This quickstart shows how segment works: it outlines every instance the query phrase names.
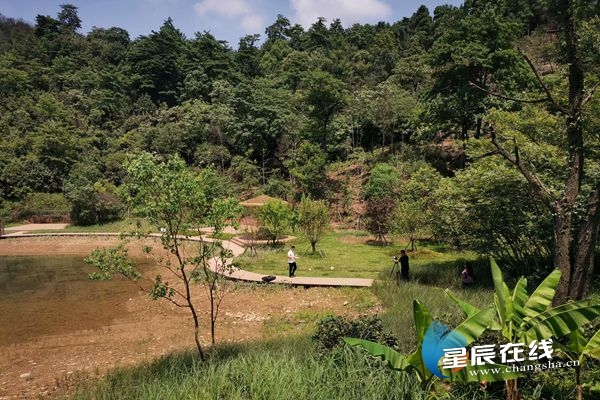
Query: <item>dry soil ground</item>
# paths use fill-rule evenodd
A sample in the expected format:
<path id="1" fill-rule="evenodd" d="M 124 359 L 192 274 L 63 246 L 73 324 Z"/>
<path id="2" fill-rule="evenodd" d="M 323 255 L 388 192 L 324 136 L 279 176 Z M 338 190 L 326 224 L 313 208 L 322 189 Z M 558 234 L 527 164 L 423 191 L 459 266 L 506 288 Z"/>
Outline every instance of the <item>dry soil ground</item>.
<path id="1" fill-rule="evenodd" d="M 18 318 L 8 321 L 0 314 L 5 332 L 0 347 L 0 399 L 29 399 L 50 396 L 68 391 L 78 379 L 100 376 L 112 367 L 131 365 L 166 354 L 174 350 L 194 347 L 193 333 L 189 310 L 176 308 L 166 301 L 153 301 L 132 284 L 129 288 L 114 298 L 94 303 L 94 311 L 74 321 L 68 318 L 58 321 L 45 317 L 45 313 L 28 314 L 28 305 L 14 305 L 23 309 Z M 376 311 L 376 300 L 364 289 L 335 289 L 315 288 L 309 289 L 228 283 L 226 287 L 234 289 L 224 300 L 217 330 L 217 342 L 252 341 L 275 335 L 290 334 L 313 329 L 315 321 L 324 313 L 353 314 Z M 55 238 L 0 239 L 0 255 L 87 255 L 96 247 L 109 245 L 116 242 L 117 238 Z M 206 344 L 210 343 L 209 318 L 206 296 L 203 288 L 197 287 L 194 294 L 202 320 L 201 342 Z M 84 307 L 80 298 L 78 304 L 44 304 L 48 307 Z M 36 327 L 34 334 L 26 327 L 32 325 Z M 16 332 L 31 332 L 24 335 Z"/>

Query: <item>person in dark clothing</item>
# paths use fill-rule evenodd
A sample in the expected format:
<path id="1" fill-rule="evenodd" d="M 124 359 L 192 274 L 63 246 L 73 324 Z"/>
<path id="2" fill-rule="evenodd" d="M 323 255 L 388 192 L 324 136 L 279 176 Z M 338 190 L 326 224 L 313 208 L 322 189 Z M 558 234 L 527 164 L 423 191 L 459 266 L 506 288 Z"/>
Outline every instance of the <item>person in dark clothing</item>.
<path id="1" fill-rule="evenodd" d="M 475 281 L 475 277 L 474 273 L 473 268 L 470 262 L 467 262 L 462 272 L 462 283 L 463 287 L 467 287 L 472 286 Z"/>
<path id="2" fill-rule="evenodd" d="M 399 260 L 400 262 L 400 275 L 402 280 L 407 281 L 409 280 L 409 258 L 406 253 L 405 250 L 401 250 L 401 255 Z"/>

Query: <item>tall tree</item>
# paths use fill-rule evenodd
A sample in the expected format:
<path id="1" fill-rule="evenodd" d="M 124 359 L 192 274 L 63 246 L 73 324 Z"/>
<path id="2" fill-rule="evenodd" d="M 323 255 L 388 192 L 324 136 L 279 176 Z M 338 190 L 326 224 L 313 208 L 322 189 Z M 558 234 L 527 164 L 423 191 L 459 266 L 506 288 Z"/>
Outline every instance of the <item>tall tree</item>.
<path id="1" fill-rule="evenodd" d="M 78 7 L 71 4 L 64 4 L 60 6 L 61 10 L 58 14 L 58 20 L 61 25 L 62 29 L 72 33 L 76 32 L 76 30 L 81 28 L 81 20 L 78 15 Z"/>
<path id="2" fill-rule="evenodd" d="M 471 6 L 466 4 L 462 9 L 449 10 L 439 19 L 437 31 L 439 36 L 431 49 L 430 62 L 433 69 L 434 83 L 429 94 L 432 99 L 431 106 L 432 112 L 438 119 L 450 121 L 459 128 L 461 139 L 467 139 L 472 129 L 476 138 L 480 137 L 483 113 L 494 104 L 486 93 L 474 87 L 473 83 L 484 88 L 514 85 L 518 54 L 513 49 L 513 42 L 519 31 L 519 24 L 505 19 L 497 6 L 490 3 L 477 3 Z"/>
<path id="3" fill-rule="evenodd" d="M 334 116 L 343 106 L 346 102 L 347 91 L 343 82 L 324 71 L 316 70 L 310 73 L 306 79 L 306 87 L 304 91 L 304 98 L 306 102 L 310 107 L 309 115 L 314 119 L 316 138 L 320 144 L 323 151 L 327 152 L 329 141 L 329 134 L 330 124 Z"/>
<path id="4" fill-rule="evenodd" d="M 260 35 L 255 34 L 253 35 L 247 35 L 240 39 L 238 45 L 238 49 L 235 55 L 235 59 L 238 65 L 239 70 L 246 79 L 252 79 L 260 74 L 260 49 L 256 46 L 256 42 L 260 39 Z"/>
<path id="5" fill-rule="evenodd" d="M 197 94 L 206 101 L 210 101 L 210 94 L 212 90 L 212 85 L 215 81 L 222 80 L 232 83 L 237 83 L 239 80 L 239 74 L 236 70 L 233 50 L 229 47 L 226 41 L 216 39 L 213 35 L 208 32 L 196 33 L 196 37 L 192 40 L 188 42 L 188 49 L 186 53 L 182 55 L 182 66 L 184 74 L 187 78 L 192 77 L 198 89 Z M 195 99 L 199 96 L 193 97 L 187 96 L 186 99 Z"/>
<path id="6" fill-rule="evenodd" d="M 266 28 L 265 31 L 266 37 L 265 48 L 270 48 L 271 45 L 277 41 L 281 40 L 285 41 L 289 40 L 289 36 L 291 24 L 288 18 L 280 14 L 278 14 L 274 23 Z"/>
<path id="7" fill-rule="evenodd" d="M 163 24 L 158 32 L 153 32 L 148 36 L 142 37 L 132 44 L 129 51 L 128 60 L 134 72 L 133 77 L 134 85 L 139 92 L 149 94 L 155 103 L 164 102 L 170 106 L 176 105 L 180 92 L 180 88 L 183 78 L 180 60 L 185 53 L 186 48 L 184 35 L 173 25 L 173 21 L 169 18 Z"/>
<path id="8" fill-rule="evenodd" d="M 576 18 L 577 8 L 576 2 L 569 0 L 557 0 L 553 3 L 561 29 L 562 43 L 561 55 L 567 66 L 565 79 L 567 88 L 566 99 L 561 96 L 546 83 L 530 61 L 542 90 L 543 97 L 536 101 L 545 104 L 548 113 L 563 121 L 563 129 L 557 143 L 565 158 L 562 185 L 554 186 L 520 153 L 521 149 L 516 142 L 509 147 L 500 135 L 492 129 L 491 142 L 502 156 L 519 170 L 531 187 L 533 192 L 553 215 L 554 221 L 554 241 L 553 246 L 554 266 L 562 271 L 562 276 L 556 292 L 555 303 L 563 303 L 570 299 L 583 299 L 589 292 L 594 270 L 594 261 L 600 217 L 600 181 L 594 171 L 597 160 L 595 156 L 598 143 L 586 128 L 585 109 L 594 99 L 594 92 L 597 84 L 586 91 L 586 77 L 591 81 L 599 79 L 596 68 L 586 72 L 581 50 L 579 34 L 579 22 Z"/>

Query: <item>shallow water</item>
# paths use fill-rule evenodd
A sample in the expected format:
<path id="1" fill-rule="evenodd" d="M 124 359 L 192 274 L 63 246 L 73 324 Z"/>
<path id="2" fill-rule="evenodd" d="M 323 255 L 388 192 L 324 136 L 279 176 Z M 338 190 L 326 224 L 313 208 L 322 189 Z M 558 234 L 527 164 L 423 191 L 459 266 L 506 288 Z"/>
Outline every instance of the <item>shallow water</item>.
<path id="1" fill-rule="evenodd" d="M 128 299 L 137 295 L 139 291 L 133 283 L 123 279 L 115 278 L 110 281 L 93 281 L 88 278 L 88 273 L 95 271 L 93 267 L 85 264 L 82 257 L 66 256 L 0 256 L 0 344 L 11 344 L 34 340 L 38 336 L 47 335 L 62 334 L 84 329 L 93 329 L 108 325 L 114 319 L 126 312 L 126 306 Z"/>

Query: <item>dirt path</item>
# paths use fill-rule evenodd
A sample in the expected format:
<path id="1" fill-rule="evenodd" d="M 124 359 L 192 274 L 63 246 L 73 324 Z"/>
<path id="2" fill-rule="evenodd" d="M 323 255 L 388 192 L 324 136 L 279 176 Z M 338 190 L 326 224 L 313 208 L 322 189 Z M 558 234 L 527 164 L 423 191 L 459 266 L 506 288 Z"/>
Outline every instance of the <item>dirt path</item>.
<path id="1" fill-rule="evenodd" d="M 9 344 L 0 342 L 0 399 L 31 399 L 65 392 L 82 376 L 101 376 L 106 370 L 115 366 L 131 365 L 163 355 L 177 349 L 194 347 L 191 321 L 187 312 L 162 301 L 153 301 L 132 286 L 130 296 L 111 302 L 99 302 L 97 313 L 113 315 L 102 327 L 97 325 L 97 317 L 90 315 L 86 329 L 86 321 L 79 321 L 77 328 L 54 334 L 41 334 L 25 341 L 10 340 Z M 217 342 L 249 341 L 277 335 L 313 330 L 315 321 L 326 312 L 355 315 L 366 310 L 376 311 L 375 300 L 366 290 L 313 288 L 308 290 L 271 286 L 241 285 L 229 283 L 228 288 L 236 288 L 224 301 L 217 333 Z M 87 255 L 94 248 L 115 243 L 117 238 L 53 238 L 7 239 L 0 240 L 0 255 Z M 210 341 L 206 295 L 202 288 L 196 288 L 197 307 L 203 320 L 202 342 L 207 345 Z M 42 314 L 32 323 L 43 324 L 57 321 L 45 321 Z M 27 324 L 33 321 L 20 321 Z"/>

